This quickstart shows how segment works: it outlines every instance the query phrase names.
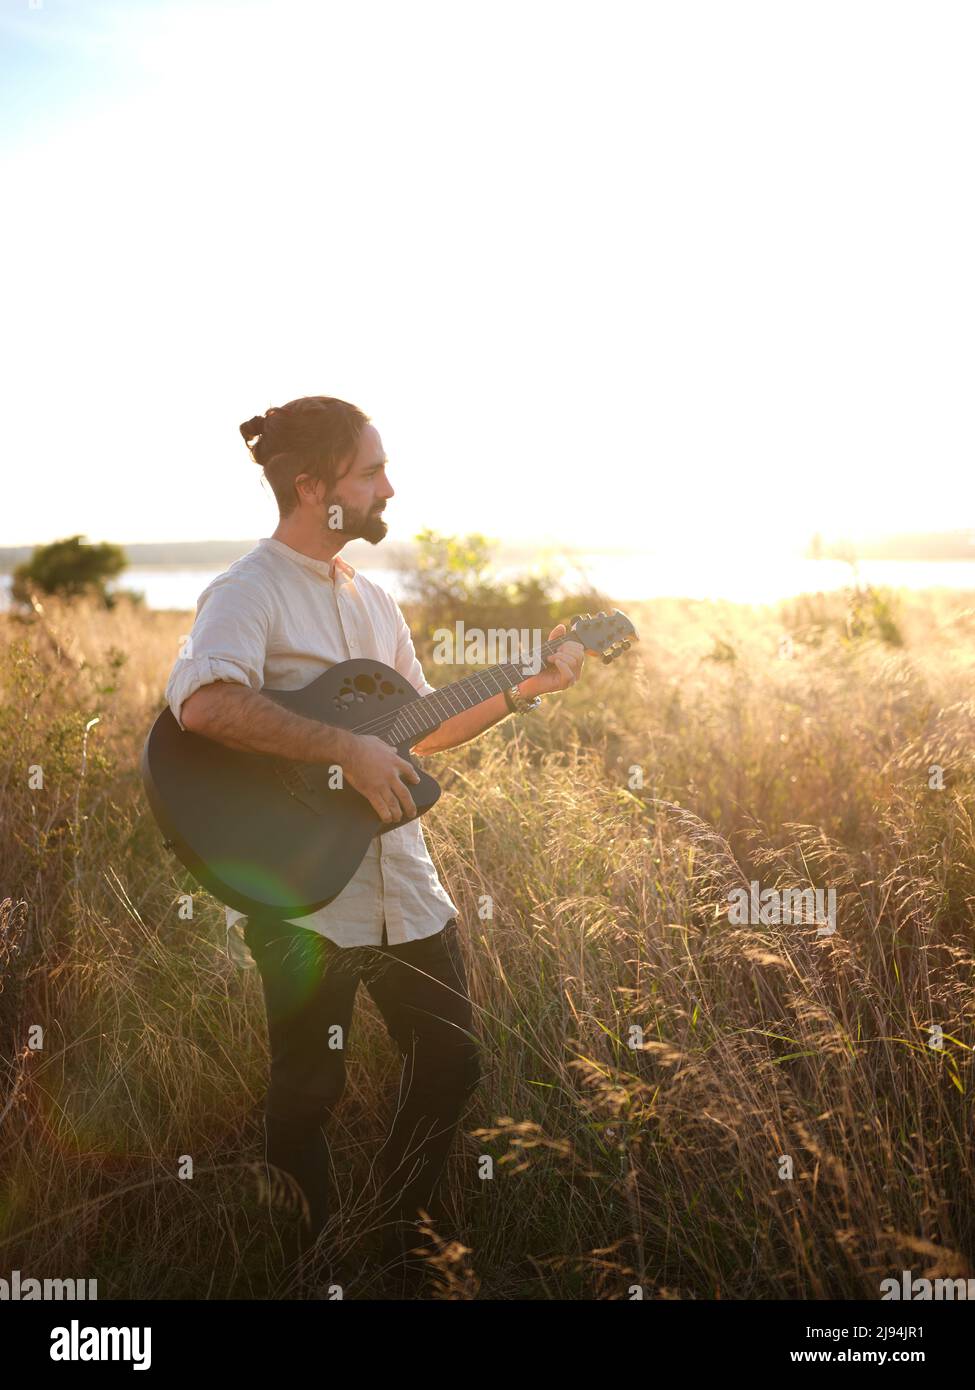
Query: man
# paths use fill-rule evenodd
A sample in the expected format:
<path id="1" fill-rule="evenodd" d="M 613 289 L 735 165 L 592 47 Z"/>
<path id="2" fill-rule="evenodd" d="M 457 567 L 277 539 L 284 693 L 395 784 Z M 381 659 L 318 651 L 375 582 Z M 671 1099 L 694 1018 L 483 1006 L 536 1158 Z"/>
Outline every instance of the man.
<path id="1" fill-rule="evenodd" d="M 291 922 L 247 917 L 243 937 L 261 973 L 269 1034 L 270 1082 L 265 1102 L 266 1161 L 294 1178 L 308 1204 L 307 1244 L 315 1242 L 330 1214 L 329 1152 L 323 1128 L 345 1087 L 345 1054 L 357 984 L 364 982 L 404 1060 L 396 1114 L 382 1153 L 382 1197 L 389 1215 L 383 1253 L 400 1260 L 414 1238 L 418 1210 L 436 1213 L 435 1192 L 464 1104 L 479 1079 L 478 1049 L 471 1028 L 471 1004 L 457 931 L 457 908 L 438 880 L 409 789 L 420 780 L 411 764 L 380 738 L 358 735 L 291 713 L 261 694 L 261 689 L 301 689 L 335 663 L 362 656 L 394 666 L 422 695 L 430 692 L 402 613 L 390 594 L 339 558 L 340 549 L 355 536 L 377 544 L 388 532 L 382 513 L 393 494 L 380 435 L 363 411 L 335 397 L 304 397 L 249 420 L 239 430 L 275 494 L 280 514 L 277 528 L 203 591 L 191 634 L 170 676 L 165 697 L 181 727 L 244 750 L 334 765 L 392 829 L 374 839 L 356 874 L 330 905 Z M 447 720 L 412 750 L 419 755 L 444 751 L 472 739 L 533 697 L 568 687 L 579 677 L 584 653 L 579 643 L 563 645 L 539 673 Z M 243 914 L 227 909 L 228 931 Z"/>

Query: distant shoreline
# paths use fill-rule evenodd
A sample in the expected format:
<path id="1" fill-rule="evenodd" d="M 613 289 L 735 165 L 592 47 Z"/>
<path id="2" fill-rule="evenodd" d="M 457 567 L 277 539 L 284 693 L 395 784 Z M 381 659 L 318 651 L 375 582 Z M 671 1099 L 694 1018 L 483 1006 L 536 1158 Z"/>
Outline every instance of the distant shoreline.
<path id="1" fill-rule="evenodd" d="M 944 590 L 968 594 L 975 593 L 975 555 L 960 561 L 861 561 L 854 570 L 848 563 L 835 560 L 792 559 L 771 564 L 761 552 L 746 556 L 702 555 L 692 550 L 681 557 L 617 554 L 603 557 L 592 551 L 582 565 L 556 564 L 550 575 L 556 591 L 570 602 L 583 592 L 603 595 L 594 606 L 623 606 L 626 602 L 663 598 L 722 601 L 760 605 L 817 593 L 832 592 L 860 583 L 898 590 Z M 113 589 L 142 591 L 147 608 L 170 611 L 193 611 L 204 588 L 228 567 L 227 561 L 219 564 L 131 566 L 110 583 Z M 400 603 L 408 598 L 410 566 L 361 565 L 352 562 L 365 578 L 385 589 Z M 494 578 L 503 581 L 526 571 L 521 565 L 492 565 Z M 0 574 L 0 612 L 9 606 L 10 575 Z"/>
<path id="2" fill-rule="evenodd" d="M 856 540 L 815 537 L 807 547 L 796 546 L 790 557 L 818 562 L 958 562 L 975 560 L 975 533 L 971 529 L 937 533 L 906 533 L 867 537 Z M 121 544 L 130 569 L 157 570 L 219 568 L 228 566 L 255 547 L 258 538 L 237 540 L 211 540 Z M 541 559 L 568 563 L 588 557 L 625 558 L 633 561 L 643 557 L 653 565 L 667 558 L 658 545 L 649 545 L 643 549 L 594 545 L 561 547 L 551 539 L 506 544 L 491 537 L 493 566 L 526 565 Z M 414 541 L 391 539 L 376 548 L 363 541 L 351 541 L 341 552 L 355 568 L 390 570 L 408 563 L 417 548 Z M 28 559 L 43 541 L 32 545 L 0 547 L 0 574 L 8 574 Z M 687 549 L 693 549 L 693 536 L 687 540 Z"/>
<path id="3" fill-rule="evenodd" d="M 251 550 L 258 543 L 256 538 L 252 540 L 230 541 L 120 544 L 128 560 L 127 569 L 149 570 L 180 569 L 210 569 L 228 566 Z M 623 555 L 637 557 L 644 551 L 603 547 L 558 547 L 551 541 L 535 543 L 495 544 L 491 552 L 493 565 L 529 564 L 540 558 L 549 559 L 555 558 L 567 562 L 593 555 Z M 365 542 L 352 541 L 342 548 L 342 554 L 355 568 L 367 571 L 373 569 L 390 570 L 408 562 L 418 547 L 411 541 L 391 540 L 374 547 Z M 29 560 L 37 546 L 0 547 L 0 574 L 9 574 L 20 564 Z"/>

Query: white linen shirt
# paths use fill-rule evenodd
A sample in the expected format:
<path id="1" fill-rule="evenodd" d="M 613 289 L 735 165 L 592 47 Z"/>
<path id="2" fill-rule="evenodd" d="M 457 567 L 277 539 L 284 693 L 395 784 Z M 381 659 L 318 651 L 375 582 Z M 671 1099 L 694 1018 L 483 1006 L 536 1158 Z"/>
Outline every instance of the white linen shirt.
<path id="1" fill-rule="evenodd" d="M 333 665 L 357 657 L 373 658 L 393 667 L 422 695 L 433 692 L 421 668 L 405 618 L 394 598 L 339 557 L 330 562 L 309 557 L 275 538 L 265 538 L 212 581 L 199 597 L 195 622 L 168 679 L 165 697 L 180 727 L 182 704 L 197 688 L 215 681 L 235 681 L 255 689 L 298 690 Z M 290 922 L 318 932 L 343 947 L 381 944 L 384 921 L 389 945 L 436 934 L 459 911 L 442 886 L 427 849 L 418 817 L 374 838 L 356 873 L 339 895 L 324 907 Z M 226 907 L 227 948 L 230 958 L 245 968 L 255 965 L 240 930 L 246 914 Z"/>

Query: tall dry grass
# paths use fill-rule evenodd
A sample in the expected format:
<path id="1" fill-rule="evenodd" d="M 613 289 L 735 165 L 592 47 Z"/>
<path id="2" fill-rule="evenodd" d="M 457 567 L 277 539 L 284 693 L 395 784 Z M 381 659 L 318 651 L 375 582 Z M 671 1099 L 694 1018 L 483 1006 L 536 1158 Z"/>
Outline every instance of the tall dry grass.
<path id="1" fill-rule="evenodd" d="M 974 598 L 943 593 L 901 598 L 898 646 L 886 617 L 852 616 L 839 596 L 759 610 L 670 600 L 627 607 L 643 641 L 617 666 L 588 665 L 583 681 L 527 720 L 508 720 L 470 745 L 428 761 L 447 791 L 425 823 L 428 843 L 460 912 L 486 1072 L 448 1166 L 447 1200 L 468 1249 L 445 1246 L 432 1296 L 510 1299 L 663 1298 L 878 1298 L 880 1279 L 900 1272 L 973 1275 L 973 828 L 972 823 Z M 295 1293 L 285 1265 L 287 1220 L 257 1184 L 267 1046 L 259 978 L 227 960 L 221 906 L 198 891 L 192 921 L 179 920 L 177 898 L 194 886 L 164 850 L 141 795 L 136 762 L 189 616 L 49 603 L 28 621 L 6 617 L 3 630 L 0 1084 L 0 1271 L 98 1278 L 100 1297 L 261 1297 Z M 332 1234 L 353 1280 L 347 1296 L 386 1296 L 373 1264 L 369 1181 L 398 1065 L 370 1000 L 360 996 L 348 1086 L 330 1134 L 341 1206 Z M 756 878 L 763 887 L 834 888 L 837 932 L 818 936 L 815 925 L 731 925 L 727 892 Z M 29 789 L 29 768 L 41 766 L 44 789 Z M 193 1179 L 179 1178 L 181 1155 L 193 1157 Z M 28 1046 L 31 1026 L 43 1026 L 43 1049 Z"/>

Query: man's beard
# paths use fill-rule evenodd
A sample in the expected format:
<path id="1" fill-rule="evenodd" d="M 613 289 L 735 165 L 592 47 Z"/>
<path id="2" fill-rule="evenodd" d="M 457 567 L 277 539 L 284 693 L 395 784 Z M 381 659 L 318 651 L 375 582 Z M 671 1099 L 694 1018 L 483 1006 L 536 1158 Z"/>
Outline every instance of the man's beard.
<path id="1" fill-rule="evenodd" d="M 383 503 L 367 512 L 359 510 L 342 503 L 342 525 L 339 529 L 343 535 L 350 539 L 361 538 L 372 544 L 378 544 L 388 533 L 388 525 L 382 518 L 379 511 L 385 507 Z M 334 535 L 334 531 L 326 525 L 326 531 Z"/>

